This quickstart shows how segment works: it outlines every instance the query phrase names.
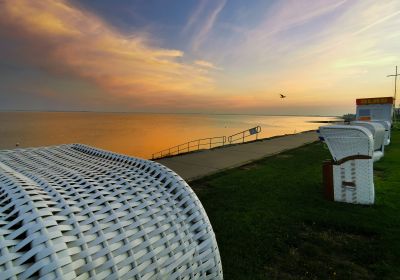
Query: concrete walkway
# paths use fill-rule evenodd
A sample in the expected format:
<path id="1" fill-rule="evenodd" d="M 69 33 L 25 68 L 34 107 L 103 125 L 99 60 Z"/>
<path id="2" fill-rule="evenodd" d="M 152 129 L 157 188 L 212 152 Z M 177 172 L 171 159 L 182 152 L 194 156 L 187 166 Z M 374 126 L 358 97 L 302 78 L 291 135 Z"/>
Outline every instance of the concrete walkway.
<path id="1" fill-rule="evenodd" d="M 275 138 L 224 147 L 211 150 L 207 150 L 156 160 L 158 162 L 168 167 L 173 170 L 187 181 L 191 181 L 220 171 L 240 166 L 259 159 L 269 156 L 319 140 L 316 131 L 310 131 L 302 133 L 282 136 Z"/>

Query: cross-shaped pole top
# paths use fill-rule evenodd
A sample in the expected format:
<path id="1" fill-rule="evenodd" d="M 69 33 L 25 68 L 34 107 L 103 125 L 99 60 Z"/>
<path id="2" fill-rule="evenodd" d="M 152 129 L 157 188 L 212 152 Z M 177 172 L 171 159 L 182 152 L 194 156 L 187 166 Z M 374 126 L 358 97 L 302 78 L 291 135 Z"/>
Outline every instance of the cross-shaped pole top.
<path id="1" fill-rule="evenodd" d="M 394 77 L 395 82 L 394 89 L 394 105 L 393 103 L 394 111 L 396 108 L 396 103 L 397 87 L 397 77 L 400 76 L 400 72 L 399 74 L 397 70 L 398 69 L 396 65 L 395 70 L 395 74 L 391 75 L 387 75 L 387 77 Z M 394 113 L 395 118 L 396 116 L 396 111 Z"/>
<path id="2" fill-rule="evenodd" d="M 395 74 L 389 75 L 386 76 L 389 77 L 395 77 L 395 96 L 394 96 L 396 99 L 397 85 L 397 77 L 400 76 L 400 73 L 398 73 L 398 68 L 399 67 L 395 66 Z"/>

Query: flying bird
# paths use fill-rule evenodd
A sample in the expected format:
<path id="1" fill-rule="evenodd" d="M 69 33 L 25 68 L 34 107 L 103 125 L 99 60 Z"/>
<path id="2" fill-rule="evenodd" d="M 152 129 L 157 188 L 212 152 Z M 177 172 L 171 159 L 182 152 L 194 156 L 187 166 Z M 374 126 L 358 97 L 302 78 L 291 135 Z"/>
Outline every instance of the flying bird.
<path id="1" fill-rule="evenodd" d="M 286 96 L 282 94 L 280 94 L 280 98 L 283 98 L 281 99 L 286 98 Z"/>

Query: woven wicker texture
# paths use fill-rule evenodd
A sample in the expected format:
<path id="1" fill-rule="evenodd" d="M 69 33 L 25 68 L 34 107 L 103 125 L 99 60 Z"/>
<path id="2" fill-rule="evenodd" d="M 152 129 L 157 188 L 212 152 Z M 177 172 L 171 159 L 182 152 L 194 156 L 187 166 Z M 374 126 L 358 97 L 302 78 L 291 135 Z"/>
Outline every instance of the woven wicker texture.
<path id="1" fill-rule="evenodd" d="M 370 131 L 363 127 L 343 125 L 333 125 L 331 126 L 324 126 L 319 128 L 320 134 L 324 139 L 335 161 L 338 161 L 344 158 L 355 155 L 360 155 L 373 156 L 374 148 L 374 144 L 373 137 Z"/>
<path id="2" fill-rule="evenodd" d="M 165 166 L 151 161 L 124 156 L 78 144 L 49 147 L 0 151 L 0 279 L 186 279 L 222 279 L 222 268 L 215 236 L 207 216 L 199 200 L 183 179 Z"/>
<path id="3" fill-rule="evenodd" d="M 390 144 L 391 136 L 391 123 L 389 121 L 379 120 L 374 120 L 370 121 L 373 122 L 378 123 L 383 125 L 385 129 L 385 139 L 384 143 L 385 145 L 389 145 Z"/>
<path id="4" fill-rule="evenodd" d="M 384 150 L 385 130 L 384 126 L 382 124 L 375 122 L 357 121 L 353 121 L 355 122 L 351 122 L 351 125 L 360 126 L 364 127 L 368 129 L 369 129 L 373 136 L 374 140 L 374 150 L 377 151 L 381 151 L 383 154 Z"/>
<path id="5" fill-rule="evenodd" d="M 331 126 L 319 127 L 320 134 L 324 139 L 334 159 L 337 163 L 333 165 L 334 200 L 342 202 L 362 204 L 373 204 L 375 199 L 375 195 L 373 177 L 373 156 L 382 152 L 374 152 L 374 140 L 372 134 L 367 128 L 359 126 L 352 126 L 335 125 Z M 348 158 L 353 156 L 369 156 L 370 158 L 348 160 L 338 164 L 340 160 Z"/>
<path id="6" fill-rule="evenodd" d="M 375 195 L 373 177 L 373 160 L 362 159 L 364 160 L 354 160 L 348 161 L 342 164 L 333 166 L 334 194 L 334 199 L 335 201 L 359 204 L 373 204 L 375 199 Z"/>

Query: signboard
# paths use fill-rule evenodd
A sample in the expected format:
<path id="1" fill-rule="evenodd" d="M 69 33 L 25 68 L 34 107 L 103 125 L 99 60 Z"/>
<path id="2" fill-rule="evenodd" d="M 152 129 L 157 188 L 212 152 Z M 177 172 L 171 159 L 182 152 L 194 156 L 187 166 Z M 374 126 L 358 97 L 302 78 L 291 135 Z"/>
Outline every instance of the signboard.
<path id="1" fill-rule="evenodd" d="M 357 106 L 356 119 L 361 121 L 380 120 L 384 120 L 392 122 L 393 111 L 394 97 L 379 97 L 377 98 L 367 98 L 357 99 L 356 102 Z"/>
<path id="2" fill-rule="evenodd" d="M 249 129 L 249 133 L 250 135 L 254 135 L 254 134 L 258 133 L 257 128 L 258 127 L 254 127 L 254 128 Z"/>
<path id="3" fill-rule="evenodd" d="M 376 98 L 370 98 L 356 99 L 356 104 L 359 105 L 363 105 L 380 104 L 389 104 L 393 105 L 394 103 L 394 98 L 392 97 L 380 97 Z"/>

